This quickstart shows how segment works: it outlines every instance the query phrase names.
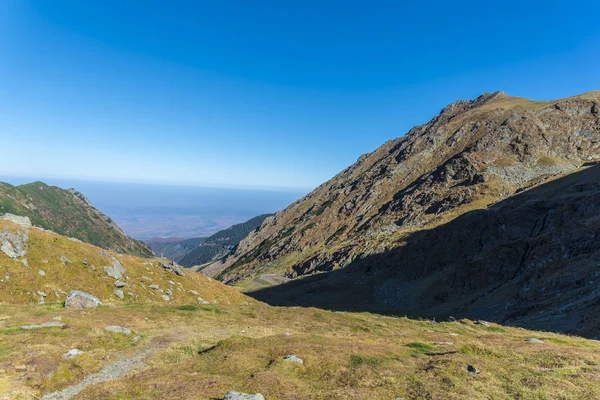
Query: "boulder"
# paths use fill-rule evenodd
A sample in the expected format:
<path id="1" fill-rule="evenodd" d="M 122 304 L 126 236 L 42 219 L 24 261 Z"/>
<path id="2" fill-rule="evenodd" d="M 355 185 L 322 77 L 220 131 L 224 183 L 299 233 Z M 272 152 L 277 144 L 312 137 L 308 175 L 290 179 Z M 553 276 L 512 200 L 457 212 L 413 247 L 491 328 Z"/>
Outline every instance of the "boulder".
<path id="1" fill-rule="evenodd" d="M 223 400 L 265 400 L 265 397 L 261 394 L 260 393 L 254 394 L 249 394 L 238 392 L 230 391 L 224 396 Z"/>
<path id="2" fill-rule="evenodd" d="M 28 228 L 32 226 L 30 219 L 28 217 L 20 216 L 8 213 L 5 213 L 1 218 L 12 222 L 25 228 Z"/>
<path id="3" fill-rule="evenodd" d="M 124 294 L 122 290 L 117 289 L 113 291 L 118 298 L 123 299 L 124 299 Z"/>
<path id="4" fill-rule="evenodd" d="M 99 299 L 92 295 L 88 293 L 81 291 L 75 290 L 71 290 L 65 302 L 65 308 L 83 309 L 86 308 L 95 308 L 99 305 L 102 305 L 102 303 Z"/>
<path id="5" fill-rule="evenodd" d="M 111 257 L 111 266 L 105 266 L 103 267 L 107 275 L 112 278 L 116 280 L 121 280 L 126 272 L 125 268 L 122 265 L 115 257 Z"/>
<path id="6" fill-rule="evenodd" d="M 545 343 L 541 340 L 536 338 L 529 338 L 525 340 L 525 342 L 530 343 L 542 344 Z"/>
<path id="7" fill-rule="evenodd" d="M 185 274 L 183 267 L 171 260 L 161 260 L 159 261 L 162 267 L 166 270 L 180 276 L 184 276 Z"/>
<path id="8" fill-rule="evenodd" d="M 28 237 L 27 232 L 22 230 L 16 232 L 12 232 L 6 229 L 0 229 L 0 250 L 6 254 L 9 258 L 15 259 L 25 256 L 27 251 Z"/>
<path id="9" fill-rule="evenodd" d="M 126 283 L 120 280 L 116 280 L 114 283 L 114 286 L 118 288 L 121 288 L 126 286 Z"/>

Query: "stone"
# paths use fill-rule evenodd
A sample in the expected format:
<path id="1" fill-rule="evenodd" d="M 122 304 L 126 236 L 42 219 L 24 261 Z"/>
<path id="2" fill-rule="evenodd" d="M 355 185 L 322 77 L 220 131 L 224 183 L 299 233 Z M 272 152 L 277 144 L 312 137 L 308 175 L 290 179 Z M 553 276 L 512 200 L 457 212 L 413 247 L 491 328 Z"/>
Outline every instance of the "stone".
<path id="1" fill-rule="evenodd" d="M 99 299 L 92 295 L 88 293 L 81 291 L 75 290 L 71 290 L 65 302 L 65 308 L 83 309 L 86 308 L 95 308 L 99 305 L 102 305 L 102 303 Z"/>
<path id="2" fill-rule="evenodd" d="M 21 262 L 25 267 L 29 268 L 29 264 L 27 259 L 22 259 Z"/>
<path id="3" fill-rule="evenodd" d="M 47 294 L 46 293 L 41 291 L 37 291 L 37 294 L 42 297 L 47 297 Z"/>
<path id="4" fill-rule="evenodd" d="M 141 279 L 149 282 L 153 282 L 153 279 L 151 277 L 145 276 L 141 276 Z"/>
<path id="5" fill-rule="evenodd" d="M 30 219 L 28 217 L 15 215 L 14 214 L 6 213 L 1 217 L 2 219 L 10 221 L 16 224 L 25 228 L 28 228 L 32 226 Z"/>
<path id="6" fill-rule="evenodd" d="M 25 256 L 27 251 L 28 235 L 26 231 L 12 232 L 6 229 L 0 229 L 0 250 L 6 254 L 9 258 L 15 259 Z"/>
<path id="7" fill-rule="evenodd" d="M 63 265 L 67 264 L 68 263 L 72 263 L 70 259 L 69 260 L 66 256 L 62 255 L 64 256 L 61 256 L 60 260 Z"/>
<path id="8" fill-rule="evenodd" d="M 104 330 L 109 332 L 126 334 L 128 335 L 132 333 L 133 332 L 129 329 L 124 327 L 118 326 L 106 326 Z"/>
<path id="9" fill-rule="evenodd" d="M 530 343 L 542 344 L 545 343 L 541 340 L 536 338 L 529 338 L 525 340 L 525 342 Z"/>
<path id="10" fill-rule="evenodd" d="M 190 294 L 191 293 L 197 296 L 200 294 L 198 292 L 194 290 L 190 290 Z"/>
<path id="11" fill-rule="evenodd" d="M 467 365 L 467 371 L 474 374 L 479 374 L 480 372 L 477 368 L 471 365 Z"/>
<path id="12" fill-rule="evenodd" d="M 487 321 L 479 320 L 476 323 L 476 324 L 481 325 L 486 327 L 490 327 L 490 325 Z"/>
<path id="13" fill-rule="evenodd" d="M 265 400 L 265 397 L 261 394 L 260 393 L 254 394 L 249 394 L 238 392 L 230 391 L 225 394 L 223 400 Z"/>
<path id="14" fill-rule="evenodd" d="M 45 277 L 46 273 L 44 270 L 39 270 L 38 273 L 38 275 L 43 277 L 44 275 Z"/>
<path id="15" fill-rule="evenodd" d="M 62 356 L 63 359 L 71 359 L 75 357 L 84 353 L 84 351 L 77 349 L 71 349 Z"/>
<path id="16" fill-rule="evenodd" d="M 142 338 L 142 337 L 138 335 L 139 336 L 135 336 L 132 340 L 132 342 L 136 343 L 140 341 Z"/>
<path id="17" fill-rule="evenodd" d="M 160 290 L 160 287 L 156 284 L 150 284 L 148 287 L 151 289 L 156 290 Z"/>
<path id="18" fill-rule="evenodd" d="M 170 272 L 172 272 L 179 276 L 183 276 L 185 275 L 183 267 L 171 260 L 160 260 L 160 265 L 166 270 Z"/>
<path id="19" fill-rule="evenodd" d="M 52 321 L 50 322 L 49 322 L 37 325 L 31 325 L 21 326 L 20 328 L 24 330 L 32 330 L 48 328 L 53 328 L 55 327 L 62 328 L 66 326 L 65 324 L 57 321 Z"/>
<path id="20" fill-rule="evenodd" d="M 166 301 L 169 301 L 170 299 L 171 298 L 167 295 L 162 295 L 161 298 Z"/>
<path id="21" fill-rule="evenodd" d="M 289 355 L 284 358 L 284 361 L 292 363 L 304 364 L 304 360 L 303 360 L 295 355 Z"/>
<path id="22" fill-rule="evenodd" d="M 200 297 L 197 297 L 198 302 L 201 304 L 210 304 L 209 302 L 205 300 Z"/>
<path id="23" fill-rule="evenodd" d="M 114 283 L 114 286 L 118 288 L 121 288 L 126 286 L 126 283 L 120 280 L 116 280 Z"/>
<path id="24" fill-rule="evenodd" d="M 116 280 L 121 280 L 126 272 L 125 268 L 122 265 L 115 257 L 111 257 L 111 261 L 112 265 L 110 266 L 103 266 L 104 269 L 107 275 L 112 278 Z"/>
<path id="25" fill-rule="evenodd" d="M 170 289 L 166 289 L 168 290 L 165 290 L 165 294 L 169 296 L 172 296 L 172 291 Z"/>
<path id="26" fill-rule="evenodd" d="M 115 292 L 114 293 L 118 298 L 123 299 L 124 299 L 124 294 L 122 290 L 117 289 L 113 291 Z"/>

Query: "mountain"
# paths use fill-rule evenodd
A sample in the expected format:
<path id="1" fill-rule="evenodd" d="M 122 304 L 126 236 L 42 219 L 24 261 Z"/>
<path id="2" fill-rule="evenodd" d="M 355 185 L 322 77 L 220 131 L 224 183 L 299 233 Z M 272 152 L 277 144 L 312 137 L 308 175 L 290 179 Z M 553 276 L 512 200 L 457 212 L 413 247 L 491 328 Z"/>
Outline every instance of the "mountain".
<path id="1" fill-rule="evenodd" d="M 29 184 L 14 186 L 0 181 L 0 214 L 9 213 L 29 217 L 34 225 L 56 232 L 62 235 L 75 238 L 113 251 L 140 256 L 153 256 L 152 251 L 143 242 L 135 240 L 129 237 L 107 216 L 94 207 L 86 197 L 74 189 L 65 190 L 55 186 L 50 186 L 42 182 L 34 182 Z"/>
<path id="2" fill-rule="evenodd" d="M 197 247 L 207 239 L 206 237 L 199 237 L 190 239 L 178 238 L 153 238 L 145 241 L 146 244 L 153 250 L 154 254 L 168 258 L 178 262 L 186 255 Z"/>
<path id="3" fill-rule="evenodd" d="M 140 303 L 183 304 L 211 302 L 241 303 L 248 299 L 236 290 L 192 271 L 188 271 L 167 259 L 148 258 L 119 254 L 43 229 L 31 226 L 28 218 L 8 214 L 0 218 L 0 263 L 1 267 L 0 290 L 0 304 L 19 304 L 53 302 L 63 302 L 71 290 L 85 291 L 97 297 L 104 303 Z"/>
<path id="4" fill-rule="evenodd" d="M 258 231 L 251 233 L 225 262 L 219 278 L 229 283 L 255 282 L 267 274 L 280 274 L 288 279 L 373 262 L 360 274 L 352 276 L 365 290 L 346 294 L 361 300 L 356 303 L 397 309 L 434 308 L 460 294 L 470 293 L 470 279 L 487 278 L 473 285 L 484 292 L 496 290 L 508 277 L 517 281 L 526 277 L 531 265 L 551 263 L 542 260 L 523 230 L 513 231 L 513 240 L 521 240 L 522 247 L 506 247 L 499 260 L 486 261 L 488 246 L 500 249 L 508 236 L 484 235 L 480 247 L 463 254 L 460 246 L 438 247 L 441 243 L 477 232 L 479 225 L 461 225 L 463 220 L 489 214 L 516 194 L 575 171 L 600 158 L 600 92 L 593 92 L 561 100 L 537 102 L 495 92 L 473 100 L 453 102 L 428 123 L 414 128 L 405 136 L 388 142 L 372 153 L 361 156 L 356 163 L 284 210 L 267 219 Z M 531 218 L 560 213 L 554 200 L 569 197 L 557 188 L 554 194 L 547 192 L 550 206 L 541 213 L 507 214 L 502 221 L 485 225 L 492 233 L 524 223 L 524 216 Z M 317 278 L 309 279 L 312 294 L 318 297 L 330 290 L 342 290 L 334 277 L 345 275 L 335 272 L 319 278 L 324 286 L 312 287 Z M 293 303 L 300 283 L 294 282 L 270 293 L 288 292 L 279 301 Z M 453 282 L 439 271 L 449 267 L 451 260 L 464 260 L 468 256 L 471 264 L 457 265 Z M 411 303 L 407 298 L 426 296 L 446 290 L 438 296 Z M 412 247 L 421 251 L 412 258 L 404 256 Z M 497 303 L 504 308 L 510 301 L 500 296 Z M 575 252 L 573 246 L 563 249 L 564 253 Z M 461 309 L 462 305 L 456 304 L 448 312 Z M 550 230 L 544 233 L 555 236 L 560 233 Z M 587 216 L 578 221 L 588 225 Z M 443 231 L 444 237 L 430 236 Z M 563 279 L 571 274 L 563 271 Z M 396 298 L 407 297 L 404 303 Z M 572 182 L 575 187 L 584 183 Z M 415 291 L 418 283 L 422 289 Z"/>
<path id="5" fill-rule="evenodd" d="M 191 267 L 201 265 L 227 257 L 248 234 L 260 227 L 264 220 L 270 216 L 270 214 L 264 214 L 253 218 L 243 223 L 237 224 L 220 231 L 209 237 L 201 243 L 193 250 L 180 259 L 181 266 Z M 208 271 L 206 271 L 208 276 L 214 276 Z"/>

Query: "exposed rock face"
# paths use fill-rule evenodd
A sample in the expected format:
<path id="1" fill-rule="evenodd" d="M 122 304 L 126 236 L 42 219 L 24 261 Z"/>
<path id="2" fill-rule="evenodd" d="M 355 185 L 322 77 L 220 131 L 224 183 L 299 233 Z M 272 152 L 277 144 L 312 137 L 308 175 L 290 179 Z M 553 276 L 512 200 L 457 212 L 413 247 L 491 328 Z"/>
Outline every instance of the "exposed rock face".
<path id="1" fill-rule="evenodd" d="M 224 397 L 223 400 L 265 400 L 264 396 L 261 394 L 249 394 L 238 392 L 229 391 Z"/>
<path id="2" fill-rule="evenodd" d="M 116 280 L 121 280 L 126 272 L 125 268 L 122 265 L 115 257 L 111 257 L 111 266 L 105 266 L 103 267 L 107 275 L 112 278 Z"/>
<path id="3" fill-rule="evenodd" d="M 260 266 L 262 275 L 271 268 L 287 268 L 287 277 L 295 277 L 347 266 L 357 258 L 386 251 L 401 244 L 406 233 L 429 226 L 436 226 L 469 211 L 483 208 L 556 175 L 575 170 L 590 160 L 600 159 L 600 91 L 553 102 L 535 102 L 498 93 L 484 95 L 472 101 L 459 101 L 450 105 L 427 124 L 413 128 L 407 135 L 388 142 L 372 153 L 361 156 L 356 163 L 284 210 L 265 220 L 261 227 L 241 242 L 234 255 L 222 265 L 219 279 L 231 283 L 255 277 L 256 268 Z"/>
<path id="4" fill-rule="evenodd" d="M 92 295 L 88 293 L 81 291 L 75 290 L 71 290 L 65 302 L 65 308 L 73 308 L 78 309 L 91 308 L 95 308 L 99 305 L 102 305 L 102 303 L 99 299 Z"/>
<path id="5" fill-rule="evenodd" d="M 28 236 L 27 229 L 32 225 L 27 217 L 21 217 L 10 214 L 5 214 L 2 218 L 10 221 L 16 224 L 18 228 L 16 230 L 0 229 L 0 250 L 9 257 L 15 259 L 26 256 L 27 248 L 29 238 Z"/>

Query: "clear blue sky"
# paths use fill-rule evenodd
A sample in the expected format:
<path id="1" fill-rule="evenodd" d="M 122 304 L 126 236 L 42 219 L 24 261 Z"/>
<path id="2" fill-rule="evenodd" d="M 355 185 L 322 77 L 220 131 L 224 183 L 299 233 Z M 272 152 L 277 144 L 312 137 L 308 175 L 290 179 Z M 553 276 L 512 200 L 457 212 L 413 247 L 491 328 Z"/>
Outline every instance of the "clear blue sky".
<path id="1" fill-rule="evenodd" d="M 428 120 L 449 102 L 497 90 L 534 99 L 559 98 L 600 88 L 600 4 L 593 1 L 420 1 L 402 5 L 400 1 L 244 1 L 0 0 L 0 174 L 7 175 L 213 185 L 312 188 L 355 161 L 358 156 Z"/>

